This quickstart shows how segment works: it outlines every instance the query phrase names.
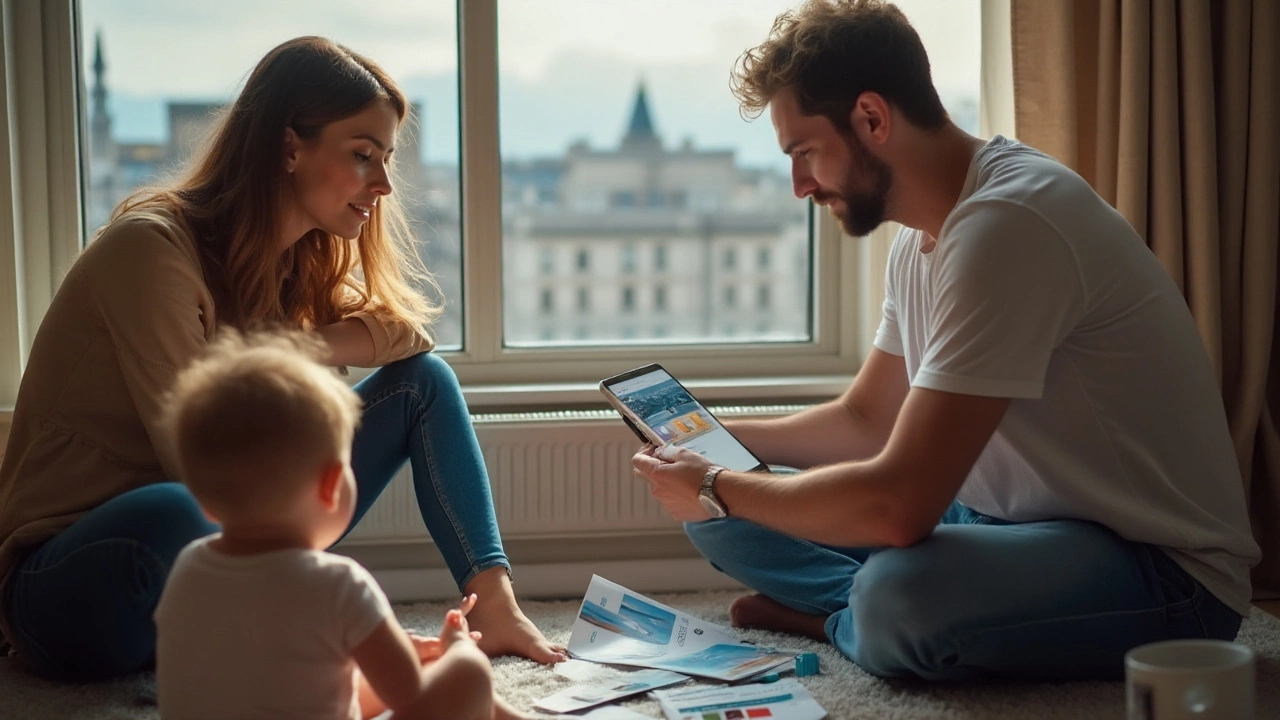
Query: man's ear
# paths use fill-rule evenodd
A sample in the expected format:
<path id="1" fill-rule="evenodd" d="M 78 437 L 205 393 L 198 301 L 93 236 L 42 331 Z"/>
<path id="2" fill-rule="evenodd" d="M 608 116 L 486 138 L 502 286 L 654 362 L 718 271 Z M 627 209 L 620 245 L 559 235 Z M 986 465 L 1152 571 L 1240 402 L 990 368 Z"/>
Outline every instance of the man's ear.
<path id="1" fill-rule="evenodd" d="M 298 153 L 301 143 L 300 139 L 292 127 L 285 128 L 284 149 L 284 158 L 285 168 L 288 173 L 293 173 L 298 159 Z"/>
<path id="2" fill-rule="evenodd" d="M 850 113 L 850 119 L 853 131 L 863 137 L 866 144 L 883 144 L 888 139 L 892 123 L 892 118 L 889 104 L 880 93 L 866 91 L 858 96 Z"/>
<path id="3" fill-rule="evenodd" d="M 333 462 L 325 466 L 322 472 L 319 487 L 319 498 L 324 508 L 330 512 L 337 508 L 339 500 L 339 493 L 338 489 L 344 475 L 344 465 L 340 462 Z"/>

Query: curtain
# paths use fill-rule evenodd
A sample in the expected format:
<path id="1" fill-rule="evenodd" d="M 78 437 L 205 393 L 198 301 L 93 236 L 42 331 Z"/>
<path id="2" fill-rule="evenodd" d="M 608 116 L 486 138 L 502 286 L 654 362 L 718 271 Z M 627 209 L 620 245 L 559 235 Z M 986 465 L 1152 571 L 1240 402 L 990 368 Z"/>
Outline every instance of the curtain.
<path id="1" fill-rule="evenodd" d="M 1053 155 L 1078 172 L 1134 226 L 1183 292 L 1217 374 L 1246 490 L 1254 534 L 1265 556 L 1253 575 L 1256 599 L 1280 597 L 1280 330 L 1277 326 L 1277 236 L 1280 231 L 1280 2 L 1271 0 L 1011 0 L 1015 116 L 1019 140 Z"/>

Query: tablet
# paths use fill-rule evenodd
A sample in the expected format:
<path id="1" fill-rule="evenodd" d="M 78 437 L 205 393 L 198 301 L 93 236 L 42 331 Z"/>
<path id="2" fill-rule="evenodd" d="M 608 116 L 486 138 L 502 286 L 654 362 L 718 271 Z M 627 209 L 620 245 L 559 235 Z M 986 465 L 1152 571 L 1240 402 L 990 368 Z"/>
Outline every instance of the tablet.
<path id="1" fill-rule="evenodd" d="M 603 380 L 600 384 L 600 390 L 642 441 L 658 446 L 672 445 L 696 452 L 714 463 L 735 471 L 754 471 L 767 469 L 765 464 L 758 459 L 670 374 L 658 364 L 649 364 Z"/>

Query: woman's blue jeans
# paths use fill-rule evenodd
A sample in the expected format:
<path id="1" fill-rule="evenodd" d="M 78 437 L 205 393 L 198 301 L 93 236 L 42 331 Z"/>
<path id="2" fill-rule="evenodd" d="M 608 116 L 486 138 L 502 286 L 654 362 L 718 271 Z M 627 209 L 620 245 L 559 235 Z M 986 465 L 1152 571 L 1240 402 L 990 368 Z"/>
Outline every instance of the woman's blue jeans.
<path id="1" fill-rule="evenodd" d="M 879 676 L 953 680 L 992 676 L 1049 679 L 1122 679 L 1124 652 L 1140 644 L 1173 638 L 1234 638 L 1242 620 L 1157 548 L 1125 540 L 1098 524 L 1068 520 L 1013 524 L 980 514 L 955 502 L 930 537 L 908 548 L 852 549 L 819 545 L 733 518 L 685 524 L 690 539 L 719 570 L 793 610 L 826 617 L 825 634 L 838 650 L 868 672 Z"/>
<path id="2" fill-rule="evenodd" d="M 191 541 L 216 531 L 183 485 L 169 481 L 136 489 L 107 501 L 28 554 L 16 570 L 7 594 L 8 614 L 17 637 L 9 639 L 35 671 L 45 676 L 74 679 L 98 679 L 122 675 L 149 667 L 154 660 L 155 629 L 152 617 L 169 570 L 179 551 Z M 421 354 L 383 367 L 355 386 L 365 405 L 354 441 L 352 463 L 359 490 L 353 527 L 407 460 L 411 465 L 418 504 L 425 523 L 461 590 L 475 574 L 496 566 L 510 567 L 499 535 L 486 468 L 456 376 L 444 361 L 432 354 Z"/>

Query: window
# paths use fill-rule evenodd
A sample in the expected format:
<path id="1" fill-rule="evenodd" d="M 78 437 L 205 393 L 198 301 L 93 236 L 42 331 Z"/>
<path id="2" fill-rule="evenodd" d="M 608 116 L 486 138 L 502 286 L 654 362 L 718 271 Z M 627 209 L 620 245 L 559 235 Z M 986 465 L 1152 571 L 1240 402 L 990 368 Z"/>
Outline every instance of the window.
<path id="1" fill-rule="evenodd" d="M 623 312 L 629 313 L 635 311 L 635 288 L 632 286 L 624 286 L 621 290 L 621 301 L 620 305 Z"/>
<path id="2" fill-rule="evenodd" d="M 621 269 L 624 274 L 630 274 L 636 272 L 637 266 L 636 249 L 633 244 L 627 244 L 622 247 L 621 265 Z"/>
<path id="3" fill-rule="evenodd" d="M 554 303 L 554 291 L 550 289 L 543 289 L 541 292 L 541 297 L 540 306 L 543 313 L 548 314 L 553 312 L 555 308 Z"/>
<path id="4" fill-rule="evenodd" d="M 665 311 L 667 308 L 667 291 L 666 287 L 662 285 L 659 285 L 654 288 L 654 310 L 659 311 Z"/>
<path id="5" fill-rule="evenodd" d="M 737 304 L 737 288 L 734 286 L 728 286 L 724 288 L 723 295 L 723 303 L 726 308 L 735 308 Z"/>
<path id="6" fill-rule="evenodd" d="M 659 0 L 600 3 L 576 0 L 406 0 L 380 8 L 378 22 L 369 22 L 364 6 L 340 0 L 275 0 L 228 0 L 214 4 L 136 0 L 126 7 L 115 0 L 47 0 L 10 3 L 16 27 L 40 30 L 13 34 L 14 52 L 0 56 L 9 83 L 0 99 L 11 118 L 19 108 L 42 108 L 44 123 L 11 125 L 0 140 L 15 163 L 0 244 L 15 243 L 6 257 L 36 258 L 0 276 L 0 403 L 10 402 L 26 349 L 63 272 L 119 194 L 172 170 L 266 49 L 300 34 L 326 35 L 378 61 L 405 88 L 418 118 L 399 138 L 399 193 L 414 211 L 421 253 L 442 284 L 447 313 L 435 335 L 464 384 L 593 381 L 625 361 L 663 361 L 686 377 L 847 374 L 863 351 L 881 299 L 849 288 L 875 287 L 877 251 L 843 240 L 823 209 L 795 199 L 768 117 L 744 123 L 723 79 L 740 51 L 763 40 L 776 14 L 796 4 L 791 0 Z M 897 0 L 930 51 L 935 81 L 953 118 L 968 131 L 977 131 L 980 0 Z M 663 285 L 669 322 L 639 324 L 627 343 L 604 298 L 622 241 L 633 242 L 655 308 Z M 767 333 L 724 316 L 722 247 L 737 247 L 739 269 L 755 265 L 769 286 L 773 324 Z M 158 39 L 183 48 L 158 69 L 151 54 Z M 544 316 L 541 290 L 559 285 L 566 292 Z M 614 193 L 633 193 L 635 207 L 610 212 Z M 750 258 L 761 247 L 770 249 L 767 268 Z"/>
<path id="7" fill-rule="evenodd" d="M 735 269 L 737 262 L 737 254 L 735 248 L 725 248 L 723 256 L 723 265 L 724 269 L 729 270 Z"/>
<path id="8" fill-rule="evenodd" d="M 758 261 L 757 265 L 759 270 L 769 270 L 771 259 L 771 250 L 767 247 L 761 247 L 758 252 Z"/>
<path id="9" fill-rule="evenodd" d="M 667 339 L 691 343 L 754 342 L 815 343 L 809 262 L 815 253 L 807 202 L 796 199 L 790 190 L 789 165 L 768 122 L 745 123 L 724 79 L 739 52 L 764 39 L 775 15 L 794 4 L 787 0 L 725 3 L 712 0 L 599 3 L 580 0 L 498 0 L 499 116 L 502 166 L 559 165 L 558 205 L 503 204 L 503 258 L 522 258 L 529 248 L 580 237 L 598 250 L 598 260 L 620 256 L 623 274 L 635 271 L 631 248 L 638 229 L 656 249 L 651 280 L 671 285 L 716 286 L 723 270 L 737 267 L 737 245 L 779 243 L 804 260 L 776 277 L 776 298 L 786 325 L 768 337 L 720 333 L 722 305 L 704 291 L 682 296 L 681 312 L 669 322 Z M 504 341 L 515 348 L 538 347 L 521 312 L 533 303 L 531 270 L 509 261 L 503 265 Z M 636 326 L 634 338 L 625 338 L 621 324 L 602 322 L 593 327 L 592 342 L 655 340 L 646 326 Z M 721 59 L 705 52 L 707 36 L 731 37 L 743 47 Z M 592 273 L 594 286 L 612 293 L 615 280 L 609 273 Z M 626 29 L 616 33 L 599 33 L 601 27 Z"/>
<path id="10" fill-rule="evenodd" d="M 760 286 L 757 290 L 757 309 L 762 310 L 768 310 L 771 304 L 770 297 L 770 286 Z"/>

